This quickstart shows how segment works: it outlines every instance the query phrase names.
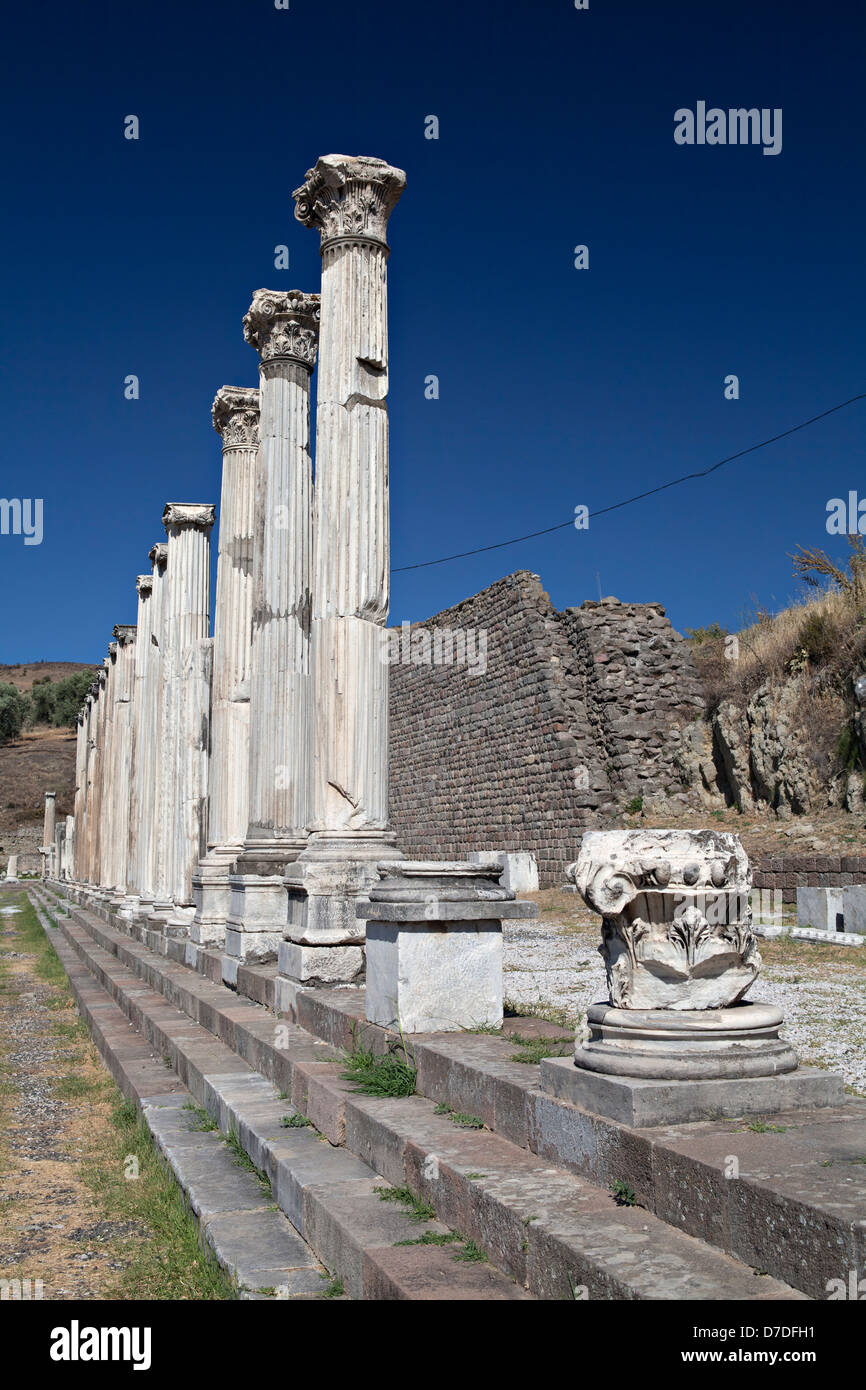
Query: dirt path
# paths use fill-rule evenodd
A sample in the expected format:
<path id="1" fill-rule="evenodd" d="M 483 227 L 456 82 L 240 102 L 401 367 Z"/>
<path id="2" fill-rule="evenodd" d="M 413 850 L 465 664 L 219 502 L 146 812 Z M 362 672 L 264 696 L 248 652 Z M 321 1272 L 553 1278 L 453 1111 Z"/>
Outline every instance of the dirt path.
<path id="1" fill-rule="evenodd" d="M 211 1256 L 201 1253 L 196 1225 L 183 1195 L 156 1151 L 135 1107 L 124 1100 L 102 1064 L 77 1013 L 63 967 L 25 894 L 0 891 L 0 1280 L 41 1281 L 41 1294 L 30 1294 L 52 1300 L 153 1299 L 223 1299 L 237 1296 Z"/>
<path id="2" fill-rule="evenodd" d="M 0 1147 L 0 1278 L 41 1280 L 45 1299 L 96 1299 L 108 1296 L 111 1279 L 124 1262 L 105 1250 L 105 1242 L 125 1233 L 121 1226 L 102 1220 L 92 1193 L 80 1174 L 81 1162 L 108 1139 L 112 1086 L 76 1014 L 70 995 L 39 968 L 43 953 L 28 948 L 30 934 L 22 929 L 29 914 L 24 895 L 2 894 L 0 902 L 0 1066 L 3 1125 Z"/>

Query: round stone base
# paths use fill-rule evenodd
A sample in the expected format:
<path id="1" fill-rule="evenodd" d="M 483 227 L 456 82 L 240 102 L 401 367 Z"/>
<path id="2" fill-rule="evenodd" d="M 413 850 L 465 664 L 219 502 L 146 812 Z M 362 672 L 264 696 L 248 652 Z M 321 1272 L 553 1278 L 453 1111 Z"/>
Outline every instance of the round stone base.
<path id="1" fill-rule="evenodd" d="M 777 1007 L 760 1003 L 741 1003 L 722 1010 L 691 1011 L 669 1010 L 620 1010 L 606 1003 L 592 1004 L 587 1013 L 589 1038 L 579 1040 L 575 1052 L 575 1065 L 581 1069 L 612 1075 L 661 1080 L 763 1077 L 794 1071 L 798 1065 L 798 1058 L 789 1044 L 778 1036 L 784 1017 Z"/>

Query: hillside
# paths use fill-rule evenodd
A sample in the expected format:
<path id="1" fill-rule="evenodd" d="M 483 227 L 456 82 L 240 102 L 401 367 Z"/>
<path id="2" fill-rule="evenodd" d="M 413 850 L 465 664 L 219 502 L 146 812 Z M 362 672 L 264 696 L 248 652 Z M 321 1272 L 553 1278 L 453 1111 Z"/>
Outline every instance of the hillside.
<path id="1" fill-rule="evenodd" d="M 764 805 L 783 818 L 811 815 L 829 808 L 843 808 L 861 819 L 866 808 L 866 688 L 856 686 L 866 673 L 866 556 L 859 538 L 852 539 L 848 569 L 837 568 L 821 551 L 805 551 L 795 557 L 795 572 L 810 586 L 799 601 L 774 614 L 763 611 L 737 634 L 727 634 L 716 627 L 691 634 L 690 644 L 704 687 L 719 784 L 728 802 L 744 811 Z"/>
<path id="2" fill-rule="evenodd" d="M 19 853 L 19 869 L 26 872 L 39 868 L 38 847 L 41 843 L 45 791 L 57 791 L 57 815 L 73 814 L 76 736 L 70 729 L 37 725 L 9 742 L 0 743 L 0 864 L 5 865 L 10 853 Z M 30 662 L 0 666 L 0 684 L 10 684 L 28 694 L 37 681 L 57 682 L 78 672 L 94 669 L 90 664 L 71 662 Z"/>
<path id="3" fill-rule="evenodd" d="M 81 671 L 92 670 L 101 663 L 51 662 L 42 661 L 19 664 L 7 665 L 0 664 L 0 684 L 11 684 L 23 692 L 29 692 L 37 681 L 47 680 L 55 682 Z"/>

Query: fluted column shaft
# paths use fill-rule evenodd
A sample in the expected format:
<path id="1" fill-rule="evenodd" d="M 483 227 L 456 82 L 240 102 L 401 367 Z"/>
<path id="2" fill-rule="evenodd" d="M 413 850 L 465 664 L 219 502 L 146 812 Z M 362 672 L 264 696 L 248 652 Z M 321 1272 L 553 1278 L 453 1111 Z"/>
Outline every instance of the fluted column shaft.
<path id="1" fill-rule="evenodd" d="M 152 906 L 157 900 L 168 902 L 167 870 L 167 841 L 168 831 L 162 787 L 166 772 L 168 755 L 163 736 L 163 680 L 166 644 L 165 619 L 167 580 L 167 542 L 158 542 L 148 551 L 152 566 L 149 608 L 150 647 L 144 672 L 144 685 L 141 702 L 143 741 L 143 755 L 141 760 L 140 837 L 138 856 L 140 882 L 138 888 L 142 910 Z"/>
<path id="2" fill-rule="evenodd" d="M 259 481 L 255 522 L 254 590 L 251 637 L 251 719 L 249 753 L 249 814 L 243 859 L 277 865 L 293 858 L 305 842 L 309 813 L 310 730 L 311 726 L 310 633 L 312 534 L 312 470 L 310 450 L 310 381 L 318 340 L 318 296 L 259 290 L 244 321 L 246 338 L 260 353 L 260 408 Z"/>
<path id="3" fill-rule="evenodd" d="M 152 590 L 154 585 L 152 575 L 139 575 L 136 582 L 138 600 L 135 653 L 129 816 L 127 849 L 128 859 L 127 889 L 129 894 L 140 898 L 142 891 L 144 848 L 146 833 L 150 827 L 144 813 L 144 804 L 147 794 L 146 781 L 152 784 L 154 768 L 149 757 L 148 729 L 145 721 L 148 715 L 147 698 L 148 673 L 153 664 Z"/>
<path id="4" fill-rule="evenodd" d="M 82 848 L 85 820 L 87 741 L 89 717 L 89 696 L 77 715 L 76 730 L 76 753 L 74 803 L 74 819 L 75 833 L 70 875 L 77 882 L 83 880 Z"/>
<path id="5" fill-rule="evenodd" d="M 388 669 L 382 646 L 389 605 L 388 382 L 386 265 L 388 250 L 385 238 L 388 218 L 406 182 L 403 173 L 378 160 L 328 156 L 320 160 L 295 195 L 298 219 L 322 235 L 321 337 L 317 399 L 313 609 L 313 658 L 317 719 L 315 736 L 313 828 L 321 839 L 364 841 L 384 838 L 388 824 Z"/>
<path id="6" fill-rule="evenodd" d="M 83 847 L 83 881 L 89 884 L 95 884 L 94 857 L 98 752 L 97 745 L 97 737 L 99 724 L 99 698 L 103 680 L 99 675 L 90 687 L 89 712 L 87 723 L 87 747 L 85 801 L 85 826 L 86 838 Z"/>
<path id="7" fill-rule="evenodd" d="M 125 894 L 128 890 L 130 805 L 132 792 L 132 775 L 136 629 L 135 625 L 119 625 L 114 628 L 116 647 L 112 717 L 111 788 L 109 835 L 111 847 L 109 883 L 116 893 Z"/>
<path id="8" fill-rule="evenodd" d="M 209 691 L 205 687 L 201 663 L 209 658 L 209 537 L 215 510 L 212 504 L 167 504 L 163 518 L 167 536 L 167 588 L 163 629 L 165 644 L 162 684 L 162 742 L 164 752 L 160 782 L 161 826 L 165 847 L 165 891 L 176 906 L 192 904 L 192 870 L 203 852 L 202 833 L 206 823 L 207 761 L 209 741 Z M 201 650 L 202 644 L 207 644 L 207 658 Z"/>
<path id="9" fill-rule="evenodd" d="M 223 386 L 213 404 L 213 423 L 223 442 L 219 538 L 214 635 L 212 710 L 212 748 L 210 769 L 208 851 L 236 857 L 241 851 L 248 827 L 251 647 L 253 598 L 253 560 L 259 420 L 259 391 Z"/>
<path id="10" fill-rule="evenodd" d="M 56 792 L 50 791 L 45 793 L 44 817 L 42 845 L 44 853 L 43 862 L 43 876 L 47 876 L 49 869 L 49 863 L 47 849 L 54 843 L 56 819 Z"/>
<path id="11" fill-rule="evenodd" d="M 100 686 L 96 728 L 94 740 L 95 750 L 93 840 L 93 882 L 97 888 L 106 886 L 103 872 L 107 838 L 107 828 L 102 819 L 107 815 L 106 770 L 110 754 L 111 674 L 111 660 L 107 656 L 103 661 L 103 668 L 99 678 Z"/>

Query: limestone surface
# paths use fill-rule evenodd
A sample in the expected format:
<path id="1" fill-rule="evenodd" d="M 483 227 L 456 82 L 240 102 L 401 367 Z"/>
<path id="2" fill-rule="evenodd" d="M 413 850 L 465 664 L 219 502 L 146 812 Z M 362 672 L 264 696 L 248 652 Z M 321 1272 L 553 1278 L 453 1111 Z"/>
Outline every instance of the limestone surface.
<path id="1" fill-rule="evenodd" d="M 677 830 L 592 831 L 583 836 L 579 858 L 567 872 L 589 906 L 603 916 L 601 953 L 605 962 L 611 1003 L 618 1009 L 681 1010 L 724 1009 L 740 1000 L 757 976 L 761 965 L 747 900 L 752 881 L 748 861 L 737 836 L 726 832 Z"/>

